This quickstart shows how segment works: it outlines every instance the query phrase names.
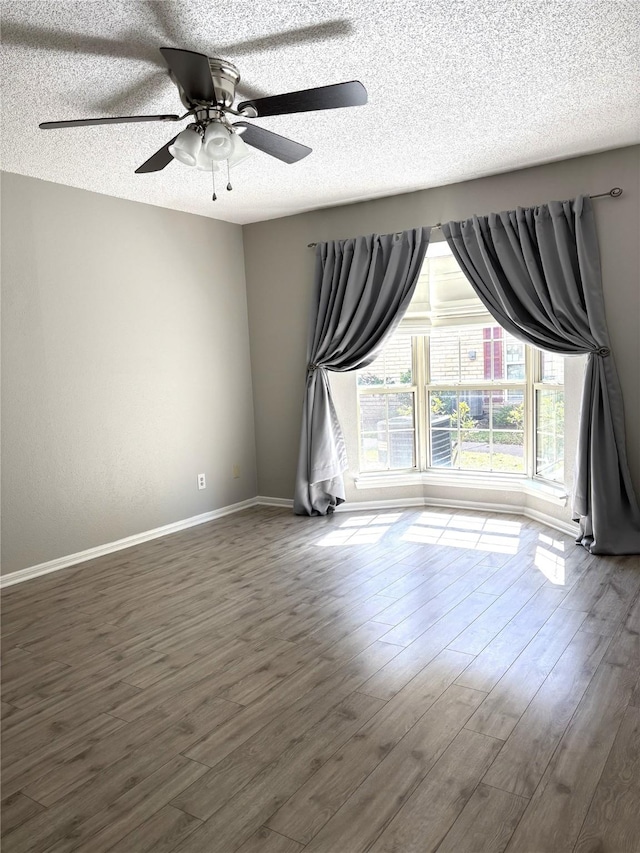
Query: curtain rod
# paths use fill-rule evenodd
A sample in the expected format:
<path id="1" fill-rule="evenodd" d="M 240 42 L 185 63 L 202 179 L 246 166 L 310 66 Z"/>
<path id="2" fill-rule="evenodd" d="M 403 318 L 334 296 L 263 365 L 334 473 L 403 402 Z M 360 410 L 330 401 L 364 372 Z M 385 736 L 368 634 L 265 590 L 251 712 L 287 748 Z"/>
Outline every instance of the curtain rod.
<path id="1" fill-rule="evenodd" d="M 623 192 L 622 188 L 618 187 L 615 187 L 604 193 L 594 194 L 588 197 L 592 199 L 604 197 L 608 197 L 617 198 L 621 196 Z M 439 222 L 430 226 L 431 230 L 439 229 L 442 227 L 442 223 Z M 312 242 L 307 245 L 308 248 L 313 248 L 317 246 L 318 242 Z M 402 232 L 395 232 L 395 236 L 399 236 Z"/>

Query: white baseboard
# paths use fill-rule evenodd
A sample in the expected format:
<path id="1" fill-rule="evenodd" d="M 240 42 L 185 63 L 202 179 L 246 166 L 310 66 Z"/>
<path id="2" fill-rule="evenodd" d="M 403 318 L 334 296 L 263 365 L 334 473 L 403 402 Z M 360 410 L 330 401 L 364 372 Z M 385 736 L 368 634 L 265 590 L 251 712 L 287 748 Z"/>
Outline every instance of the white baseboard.
<path id="1" fill-rule="evenodd" d="M 416 498 L 407 498 L 374 500 L 370 501 L 349 501 L 342 504 L 336 508 L 335 512 L 366 511 L 389 509 L 419 507 L 425 505 L 425 500 L 421 496 Z"/>
<path id="2" fill-rule="evenodd" d="M 359 511 L 418 507 L 423 506 L 431 506 L 455 509 L 464 509 L 503 514 L 519 515 L 532 519 L 567 535 L 575 537 L 578 533 L 578 526 L 533 509 L 506 504 L 425 497 L 421 498 L 381 500 L 375 501 L 349 502 L 343 504 L 338 507 L 336 512 Z"/>
<path id="3" fill-rule="evenodd" d="M 575 537 L 578 533 L 578 527 L 574 523 L 562 520 L 533 509 L 521 506 L 466 500 L 445 499 L 426 497 L 365 501 L 350 501 L 342 504 L 336 508 L 335 513 L 419 507 L 424 506 L 435 506 L 445 508 L 474 510 L 502 514 L 520 515 L 542 523 L 551 528 L 570 536 Z M 259 495 L 255 500 L 256 505 L 274 506 L 292 509 L 293 503 L 292 499 L 274 498 Z"/>
<path id="4" fill-rule="evenodd" d="M 559 531 L 575 539 L 579 533 L 579 526 L 577 522 L 563 521 L 531 508 L 525 508 L 523 514 L 527 517 Z"/>
<path id="5" fill-rule="evenodd" d="M 260 505 L 287 508 L 293 508 L 293 499 L 288 499 L 271 497 L 261 496 L 257 496 L 254 500 L 254 505 Z"/>
<path id="6" fill-rule="evenodd" d="M 0 588 L 7 587 L 121 550 L 232 514 L 259 505 L 292 509 L 293 503 L 291 499 L 258 496 L 235 504 L 175 522 L 63 557 L 32 566 L 0 577 Z M 501 504 L 434 498 L 400 498 L 384 500 L 349 502 L 340 505 L 335 512 L 349 512 L 434 506 L 445 508 L 464 509 L 525 516 L 574 538 L 578 532 L 578 527 L 570 522 L 563 521 L 536 510 Z"/>
<path id="7" fill-rule="evenodd" d="M 539 522 L 567 535 L 575 537 L 579 533 L 577 525 L 530 508 L 496 503 L 433 498 L 425 498 L 425 505 L 445 508 L 464 509 L 502 514 L 519 515 Z"/>
<path id="8" fill-rule="evenodd" d="M 121 550 L 226 516 L 233 513 L 252 507 L 256 504 L 256 500 L 252 498 L 247 500 L 149 530 L 79 552 L 0 576 L 0 589 L 16 584 Z"/>

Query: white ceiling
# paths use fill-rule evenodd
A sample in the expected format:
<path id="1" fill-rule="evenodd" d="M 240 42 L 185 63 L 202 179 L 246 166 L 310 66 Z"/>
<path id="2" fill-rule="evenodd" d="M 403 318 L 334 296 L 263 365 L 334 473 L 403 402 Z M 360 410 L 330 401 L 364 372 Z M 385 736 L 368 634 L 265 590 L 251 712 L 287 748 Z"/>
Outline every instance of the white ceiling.
<path id="1" fill-rule="evenodd" d="M 539 0 L 433 0 L 286 0 L 150 2 L 32 2 L 2 2 L 2 163 L 5 170 L 120 197 L 240 223 L 262 220 L 326 206 L 450 183 L 640 141 L 639 59 L 640 55 L 640 3 L 636 0 Z M 229 59 L 239 67 L 244 84 L 265 95 L 358 79 L 368 88 L 369 103 L 363 107 L 265 118 L 255 123 L 313 147 L 311 156 L 290 166 L 259 152 L 232 172 L 233 192 L 220 191 L 218 202 L 211 202 L 210 176 L 173 162 L 159 174 L 135 175 L 133 170 L 176 133 L 176 125 L 156 123 L 39 131 L 39 121 L 110 115 L 184 112 L 157 48 L 161 46 L 181 47 Z"/>

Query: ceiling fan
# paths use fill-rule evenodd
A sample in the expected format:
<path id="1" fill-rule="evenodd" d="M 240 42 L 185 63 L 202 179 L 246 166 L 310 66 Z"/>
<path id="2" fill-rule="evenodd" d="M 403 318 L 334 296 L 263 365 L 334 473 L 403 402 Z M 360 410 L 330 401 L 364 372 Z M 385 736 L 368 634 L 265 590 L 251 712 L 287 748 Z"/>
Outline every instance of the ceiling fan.
<path id="1" fill-rule="evenodd" d="M 174 159 L 186 165 L 214 172 L 225 159 L 230 168 L 248 157 L 250 146 L 289 164 L 297 162 L 312 152 L 311 148 L 243 120 L 232 122 L 228 116 L 251 119 L 293 113 L 363 105 L 367 103 L 367 90 L 358 80 L 243 101 L 234 106 L 240 74 L 235 65 L 228 61 L 183 49 L 162 47 L 160 51 L 168 67 L 171 79 L 177 86 L 181 100 L 187 111 L 181 116 L 175 114 L 111 117 L 45 122 L 38 125 L 42 129 L 50 129 L 94 125 L 158 121 L 177 122 L 193 116 L 194 121 L 135 170 L 137 174 L 161 171 Z"/>

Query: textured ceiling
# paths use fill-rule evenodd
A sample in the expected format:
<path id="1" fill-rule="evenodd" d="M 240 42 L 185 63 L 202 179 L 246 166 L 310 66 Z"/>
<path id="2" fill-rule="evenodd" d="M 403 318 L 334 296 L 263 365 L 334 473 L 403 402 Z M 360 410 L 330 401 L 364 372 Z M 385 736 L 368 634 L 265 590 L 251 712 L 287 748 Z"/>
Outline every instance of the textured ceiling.
<path id="1" fill-rule="evenodd" d="M 2 2 L 2 166 L 6 170 L 107 194 L 240 223 L 256 221 L 327 206 L 449 183 L 640 141 L 639 65 L 640 47 L 640 2 L 636 0 L 524 2 L 517 0 L 420 1 L 411 0 L 254 0 L 247 2 L 42 2 Z M 161 123 L 106 126 L 40 132 L 38 121 L 110 115 L 184 112 L 158 50 L 160 46 L 181 47 L 232 60 L 240 69 L 244 95 L 273 94 L 359 78 L 368 87 L 369 104 L 356 108 L 265 118 L 254 123 L 313 147 L 311 156 L 291 166 L 259 153 L 232 171 L 234 189 L 211 202 L 210 176 L 173 162 L 159 174 L 135 175 L 133 170 L 176 133 L 175 125 Z"/>

